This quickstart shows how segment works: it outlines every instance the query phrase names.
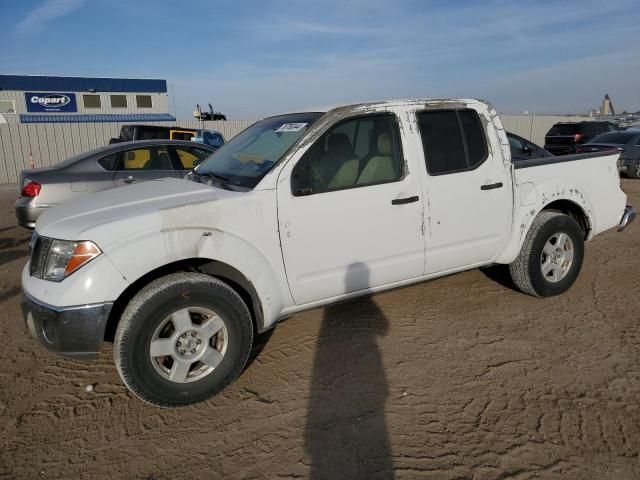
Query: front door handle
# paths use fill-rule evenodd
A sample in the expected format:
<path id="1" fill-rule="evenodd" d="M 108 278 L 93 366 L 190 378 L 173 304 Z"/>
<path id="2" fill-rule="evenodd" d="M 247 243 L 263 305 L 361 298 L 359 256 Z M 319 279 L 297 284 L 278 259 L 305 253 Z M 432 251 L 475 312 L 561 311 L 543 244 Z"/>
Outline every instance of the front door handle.
<path id="1" fill-rule="evenodd" d="M 411 203 L 416 202 L 419 200 L 419 196 L 412 196 L 410 197 L 403 198 L 397 199 L 395 199 L 391 201 L 392 205 L 399 205 Z"/>
<path id="2" fill-rule="evenodd" d="M 136 181 L 136 178 L 132 176 L 129 176 L 124 178 L 121 180 L 125 183 L 132 183 Z"/>
<path id="3" fill-rule="evenodd" d="M 501 182 L 497 182 L 499 183 L 487 184 L 480 186 L 481 190 L 489 190 L 493 189 L 502 188 L 503 187 L 503 183 Z"/>

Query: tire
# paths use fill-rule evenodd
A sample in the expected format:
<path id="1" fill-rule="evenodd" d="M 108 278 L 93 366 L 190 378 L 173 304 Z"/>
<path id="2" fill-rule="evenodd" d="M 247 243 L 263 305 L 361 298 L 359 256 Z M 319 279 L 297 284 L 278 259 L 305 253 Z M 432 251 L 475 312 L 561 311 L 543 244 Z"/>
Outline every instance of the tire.
<path id="1" fill-rule="evenodd" d="M 235 290 L 221 280 L 199 273 L 174 273 L 153 281 L 134 296 L 125 309 L 116 331 L 114 342 L 114 360 L 122 381 L 132 393 L 147 403 L 162 407 L 175 407 L 199 402 L 213 396 L 238 377 L 248 360 L 253 340 L 253 323 L 247 306 Z"/>
<path id="2" fill-rule="evenodd" d="M 581 269 L 584 255 L 584 235 L 578 224 L 572 217 L 558 212 L 548 211 L 541 211 L 534 220 L 527 234 L 518 257 L 509 266 L 510 275 L 517 288 L 530 295 L 540 297 L 549 297 L 561 294 L 568 290 L 574 283 Z"/>
<path id="3" fill-rule="evenodd" d="M 627 176 L 632 179 L 636 179 L 640 178 L 640 160 L 639 158 L 634 165 L 629 165 L 627 169 Z"/>

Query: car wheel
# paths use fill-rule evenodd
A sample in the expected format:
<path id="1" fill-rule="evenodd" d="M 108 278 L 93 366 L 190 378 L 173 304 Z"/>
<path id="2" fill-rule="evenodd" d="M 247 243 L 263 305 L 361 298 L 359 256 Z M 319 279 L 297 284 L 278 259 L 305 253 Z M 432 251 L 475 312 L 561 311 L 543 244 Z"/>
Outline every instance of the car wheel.
<path id="1" fill-rule="evenodd" d="M 195 403 L 210 398 L 238 377 L 247 362 L 253 341 L 253 324 L 248 308 L 236 291 L 220 280 L 200 273 L 175 273 L 153 281 L 139 292 L 126 307 L 117 328 L 114 343 L 114 360 L 121 378 L 130 391 L 143 400 L 156 406 L 173 407 Z"/>
<path id="2" fill-rule="evenodd" d="M 636 165 L 629 165 L 627 170 L 627 174 L 629 178 L 637 179 L 640 178 L 640 160 L 637 160 L 635 164 Z"/>
<path id="3" fill-rule="evenodd" d="M 575 281 L 581 269 L 584 253 L 584 235 L 577 222 L 569 216 L 558 212 L 548 211 L 541 211 L 534 220 L 522 246 L 520 253 L 514 262 L 510 264 L 509 269 L 514 284 L 523 292 L 537 297 L 548 297 L 561 294 L 569 289 Z"/>

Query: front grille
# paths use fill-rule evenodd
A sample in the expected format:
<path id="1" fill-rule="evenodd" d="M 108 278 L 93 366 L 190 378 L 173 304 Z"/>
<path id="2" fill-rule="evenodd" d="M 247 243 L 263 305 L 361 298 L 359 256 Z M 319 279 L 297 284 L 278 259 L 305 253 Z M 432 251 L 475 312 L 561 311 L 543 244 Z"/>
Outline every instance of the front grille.
<path id="1" fill-rule="evenodd" d="M 48 238 L 34 235 L 33 245 L 31 250 L 30 271 L 30 275 L 41 279 L 46 260 L 52 240 Z"/>

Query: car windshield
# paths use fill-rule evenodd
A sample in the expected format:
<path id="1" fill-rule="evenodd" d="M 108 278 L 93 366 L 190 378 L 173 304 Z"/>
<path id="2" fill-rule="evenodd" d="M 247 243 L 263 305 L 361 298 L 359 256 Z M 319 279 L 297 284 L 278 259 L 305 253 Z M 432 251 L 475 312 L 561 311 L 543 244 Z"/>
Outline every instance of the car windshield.
<path id="1" fill-rule="evenodd" d="M 593 139 L 588 143 L 596 143 L 619 144 L 625 144 L 638 135 L 638 132 L 629 133 L 613 132 L 611 133 L 606 133 L 598 136 Z"/>
<path id="2" fill-rule="evenodd" d="M 301 113 L 271 117 L 258 122 L 237 135 L 208 158 L 193 171 L 200 177 L 210 176 L 224 182 L 226 185 L 237 186 L 245 188 L 254 188 L 262 178 L 283 156 L 289 149 L 323 114 L 319 113 Z"/>

